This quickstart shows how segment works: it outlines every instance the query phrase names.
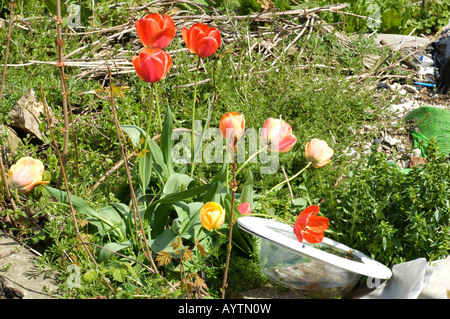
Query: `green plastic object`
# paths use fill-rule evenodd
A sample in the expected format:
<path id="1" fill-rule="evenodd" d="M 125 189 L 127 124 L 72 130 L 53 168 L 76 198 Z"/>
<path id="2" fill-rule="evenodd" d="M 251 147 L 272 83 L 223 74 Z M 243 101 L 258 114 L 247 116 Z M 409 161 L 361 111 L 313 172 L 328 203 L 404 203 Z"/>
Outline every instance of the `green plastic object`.
<path id="1" fill-rule="evenodd" d="M 426 147 L 428 144 L 430 138 L 435 137 L 440 152 L 448 156 L 450 152 L 450 110 L 427 106 L 422 106 L 410 112 L 405 118 L 406 121 L 414 120 L 419 130 L 411 132 L 414 142 L 414 147 L 419 147 L 422 153 L 422 157 L 426 157 Z"/>

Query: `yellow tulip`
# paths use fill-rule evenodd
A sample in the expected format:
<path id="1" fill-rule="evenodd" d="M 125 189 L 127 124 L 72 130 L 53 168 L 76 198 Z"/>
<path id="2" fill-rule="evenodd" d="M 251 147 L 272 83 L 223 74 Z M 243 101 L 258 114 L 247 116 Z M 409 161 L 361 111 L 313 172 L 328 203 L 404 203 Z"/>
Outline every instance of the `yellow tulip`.
<path id="1" fill-rule="evenodd" d="M 225 212 L 221 205 L 217 203 L 213 202 L 206 202 L 200 210 L 200 218 L 202 226 L 209 231 L 212 229 L 217 229 L 224 224 L 225 218 Z"/>
<path id="2" fill-rule="evenodd" d="M 330 160 L 334 153 L 333 149 L 329 147 L 325 141 L 317 139 L 313 139 L 305 145 L 305 156 L 307 161 L 311 162 L 314 167 L 320 168 L 328 164 Z"/>
<path id="3" fill-rule="evenodd" d="M 43 181 L 44 165 L 40 160 L 34 159 L 31 157 L 23 157 L 18 160 L 17 163 L 12 165 L 10 169 L 9 176 L 9 185 L 12 190 L 17 190 L 22 193 L 28 192 L 35 186 L 41 184 L 48 184 L 50 181 Z"/>

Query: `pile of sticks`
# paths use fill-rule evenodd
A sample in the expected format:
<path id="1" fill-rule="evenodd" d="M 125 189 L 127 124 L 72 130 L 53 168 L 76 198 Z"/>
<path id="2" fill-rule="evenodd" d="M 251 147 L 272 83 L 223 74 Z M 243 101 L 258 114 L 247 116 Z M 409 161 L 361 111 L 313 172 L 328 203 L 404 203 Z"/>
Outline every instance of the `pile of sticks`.
<path id="1" fill-rule="evenodd" d="M 214 8 L 187 0 L 172 1 L 168 0 L 158 0 L 141 7 L 128 7 L 130 14 L 129 22 L 112 27 L 98 29 L 82 32 L 72 29 L 65 33 L 63 37 L 79 37 L 80 47 L 70 52 L 64 52 L 63 62 L 66 67 L 78 67 L 80 71 L 75 78 L 83 78 L 106 79 L 109 67 L 114 75 L 133 73 L 134 69 L 131 62 L 131 55 L 137 55 L 141 47 L 133 22 L 151 12 L 169 13 L 174 21 L 178 31 L 177 36 L 181 38 L 181 29 L 200 22 L 217 27 L 221 33 L 223 45 L 244 41 L 248 44 L 249 52 L 254 51 L 265 54 L 266 58 L 273 58 L 274 65 L 280 57 L 303 36 L 309 36 L 314 28 L 320 27 L 329 32 L 334 32 L 332 26 L 326 24 L 318 17 L 316 13 L 330 11 L 340 13 L 342 9 L 347 8 L 347 3 L 307 9 L 282 11 L 278 10 L 270 10 L 243 16 L 229 12 L 223 13 Z M 194 15 L 189 11 L 177 9 L 174 5 L 180 2 L 194 6 L 200 14 Z M 35 64 L 52 64 L 56 65 L 57 61 L 39 61 L 31 60 L 25 63 L 7 66 L 17 67 Z M 290 44 L 281 51 L 276 49 L 278 43 L 284 39 L 289 39 Z M 186 52 L 187 48 L 175 49 L 177 50 L 167 51 L 173 56 Z M 246 21 L 248 28 L 243 31 L 239 26 L 239 22 Z M 126 6 L 126 3 L 118 3 L 111 6 Z M 93 35 L 99 36 L 97 41 L 91 41 Z M 176 74 L 176 67 L 170 72 Z M 117 49 L 117 43 L 121 45 Z"/>

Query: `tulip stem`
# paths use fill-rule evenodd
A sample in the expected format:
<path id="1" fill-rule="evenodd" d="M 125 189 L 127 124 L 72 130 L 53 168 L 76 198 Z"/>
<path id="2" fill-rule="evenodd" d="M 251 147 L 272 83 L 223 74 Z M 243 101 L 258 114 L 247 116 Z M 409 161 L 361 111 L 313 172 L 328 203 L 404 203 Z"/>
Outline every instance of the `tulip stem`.
<path id="1" fill-rule="evenodd" d="M 195 165 L 195 113 L 196 99 L 197 91 L 198 77 L 200 62 L 200 57 L 197 57 L 197 62 L 195 78 L 194 91 L 193 97 L 192 112 L 192 121 L 191 142 L 191 178 L 193 178 L 193 176 Z"/>
<path id="2" fill-rule="evenodd" d="M 268 148 L 268 145 L 265 146 L 256 152 L 248 158 L 236 172 L 237 175 L 252 159 L 260 153 Z"/>
<path id="3" fill-rule="evenodd" d="M 151 89 L 150 107 L 149 118 L 146 131 L 146 136 L 143 150 L 148 150 L 146 151 L 151 152 L 151 150 L 149 144 L 150 135 L 150 131 L 152 120 L 152 116 L 154 105 L 153 99 L 155 88 L 152 84 Z M 152 173 L 151 172 L 151 168 L 149 173 L 145 171 L 147 167 L 147 166 L 145 162 L 147 158 L 147 157 L 146 153 L 142 154 L 144 163 L 143 168 L 144 170 L 143 176 L 147 176 Z M 144 206 L 146 206 L 146 189 L 147 185 L 143 184 L 144 180 L 141 180 L 141 187 L 143 194 L 144 202 Z M 150 160 L 151 162 L 151 156 L 150 158 L 149 156 Z"/>
<path id="4" fill-rule="evenodd" d="M 286 179 L 275 186 L 271 189 L 268 191 L 271 192 L 280 186 L 294 179 L 300 175 L 303 172 L 310 166 L 312 162 L 309 162 L 304 168 L 294 175 L 288 179 Z"/>
<path id="5" fill-rule="evenodd" d="M 158 82 L 153 82 L 155 83 L 152 83 L 153 88 L 155 101 L 157 114 L 159 121 L 161 133 L 162 133 L 162 130 L 163 126 L 162 121 L 159 104 L 158 98 L 157 83 Z M 153 98 L 153 92 L 152 94 L 152 100 Z"/>

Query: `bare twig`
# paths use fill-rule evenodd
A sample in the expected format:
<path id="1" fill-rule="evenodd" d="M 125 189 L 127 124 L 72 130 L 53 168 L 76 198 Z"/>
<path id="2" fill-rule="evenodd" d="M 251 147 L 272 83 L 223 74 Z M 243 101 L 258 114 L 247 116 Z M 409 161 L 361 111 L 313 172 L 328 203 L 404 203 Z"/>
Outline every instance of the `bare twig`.
<path id="1" fill-rule="evenodd" d="M 102 182 L 110 175 L 118 169 L 124 164 L 125 160 L 123 159 L 117 163 L 109 170 L 94 184 L 92 188 L 88 189 L 86 196 L 89 196 L 91 192 L 95 190 L 100 184 Z M 127 156 L 126 160 L 128 160 L 137 154 L 135 151 L 133 152 Z"/>
<path id="2" fill-rule="evenodd" d="M 287 184 L 289 191 L 291 199 L 291 204 L 293 205 L 295 204 L 294 199 L 294 197 L 292 189 L 290 184 L 288 180 L 289 179 L 286 173 L 284 166 L 282 166 L 282 171 L 286 180 L 287 180 Z"/>
<path id="3" fill-rule="evenodd" d="M 65 172 L 64 165 L 62 165 L 62 157 L 58 147 L 56 141 L 53 131 L 50 124 L 49 115 L 48 117 L 49 111 L 48 106 L 44 98 L 42 99 L 43 103 L 45 109 L 46 121 L 51 134 L 52 139 L 54 144 L 55 144 L 55 148 L 59 162 L 61 166 L 61 175 L 64 181 L 66 191 L 72 215 L 73 222 L 77 236 L 78 240 L 83 243 L 83 239 L 80 232 L 78 227 L 78 223 L 75 210 L 71 198 L 71 196 L 67 179 Z M 84 245 L 85 250 L 93 263 L 97 267 L 99 267 L 94 257 L 88 247 Z M 114 289 L 109 283 L 107 279 L 102 275 L 102 278 L 107 287 L 112 291 L 114 291 Z M 43 97 L 43 90 L 40 87 L 41 95 Z"/>
<path id="4" fill-rule="evenodd" d="M 119 125 L 117 114 L 115 109 L 114 100 L 114 93 L 112 89 L 112 79 L 111 70 L 108 66 L 109 81 L 111 90 L 111 104 L 114 122 L 124 163 L 127 177 L 129 184 L 130 191 L 133 204 L 133 210 L 136 221 L 139 221 L 140 230 L 140 234 L 139 238 L 141 242 L 141 244 L 146 250 L 144 253 L 146 257 L 149 261 L 155 273 L 159 273 L 156 265 L 152 257 L 152 252 L 149 248 L 144 229 L 140 213 L 132 182 L 132 180 L 127 160 L 127 154 L 126 147 L 124 143 L 122 143 L 122 132 Z"/>
<path id="5" fill-rule="evenodd" d="M 10 42 L 13 16 L 13 10 L 15 5 L 13 0 L 11 0 L 10 3 L 10 10 L 9 25 L 8 29 L 7 40 L 5 56 L 5 61 L 2 76 L 2 80 L 0 90 L 0 102 L 1 102 L 3 94 L 4 86 L 7 70 L 7 63 L 8 59 Z"/>
<path id="6" fill-rule="evenodd" d="M 5 189 L 6 189 L 6 196 L 14 210 L 17 210 L 14 199 L 10 192 L 8 180 L 6 173 L 5 166 L 4 168 L 3 160 L 2 156 L 3 156 L 1 149 L 0 150 L 0 167 L 3 181 Z"/>
<path id="7" fill-rule="evenodd" d="M 56 20 L 57 28 L 57 38 L 56 43 L 58 48 L 59 62 L 58 64 L 60 73 L 60 78 L 62 97 L 62 103 L 64 123 L 64 143 L 61 158 L 61 168 L 60 173 L 57 184 L 57 188 L 61 187 L 60 186 L 64 167 L 67 161 L 68 146 L 69 140 L 69 128 L 68 109 L 67 104 L 68 94 L 65 81 L 64 67 L 63 63 L 62 50 L 63 43 L 62 36 L 62 29 L 61 25 L 63 21 L 61 15 L 61 5 L 60 0 L 57 0 L 57 16 Z"/>

